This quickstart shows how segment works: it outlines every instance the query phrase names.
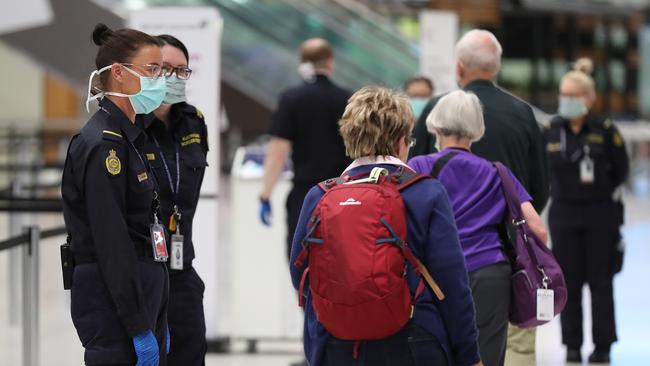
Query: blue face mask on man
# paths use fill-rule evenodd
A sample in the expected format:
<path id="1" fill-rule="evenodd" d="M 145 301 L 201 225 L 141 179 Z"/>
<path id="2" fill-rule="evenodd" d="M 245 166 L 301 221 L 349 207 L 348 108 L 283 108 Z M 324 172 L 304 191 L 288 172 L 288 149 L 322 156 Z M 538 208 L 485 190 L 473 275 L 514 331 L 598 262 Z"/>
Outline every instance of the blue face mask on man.
<path id="1" fill-rule="evenodd" d="M 422 113 L 427 104 L 429 100 L 430 99 L 419 97 L 414 97 L 409 99 L 410 104 L 414 113 L 416 119 L 418 119 Z"/>
<path id="2" fill-rule="evenodd" d="M 90 76 L 88 94 L 86 105 L 87 110 L 89 110 L 89 102 L 103 97 L 109 95 L 128 98 L 136 114 L 147 114 L 152 112 L 162 104 L 166 94 L 166 83 L 164 77 L 153 78 L 143 76 L 123 65 L 122 66 L 129 72 L 140 79 L 140 90 L 138 93 L 131 95 L 114 92 L 110 92 L 100 91 L 97 95 L 91 96 L 92 81 L 94 76 L 100 74 L 105 71 L 111 69 L 111 64 L 99 70 L 93 71 Z"/>
<path id="3" fill-rule="evenodd" d="M 588 109 L 587 108 L 583 97 L 576 97 L 560 96 L 559 98 L 558 115 L 566 119 L 571 120 L 582 117 L 588 113 Z"/>

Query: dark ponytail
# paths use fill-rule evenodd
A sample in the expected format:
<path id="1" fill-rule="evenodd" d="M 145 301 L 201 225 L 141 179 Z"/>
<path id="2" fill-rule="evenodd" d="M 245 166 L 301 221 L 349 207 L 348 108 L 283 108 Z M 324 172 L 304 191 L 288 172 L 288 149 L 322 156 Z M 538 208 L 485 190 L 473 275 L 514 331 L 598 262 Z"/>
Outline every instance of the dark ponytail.
<path id="1" fill-rule="evenodd" d="M 114 63 L 129 63 L 141 47 L 148 45 L 159 46 L 158 41 L 153 37 L 143 32 L 127 28 L 116 30 L 112 30 L 103 23 L 98 23 L 95 27 L 92 33 L 92 40 L 99 48 L 95 61 L 97 71 Z M 103 88 L 105 88 L 109 73 L 104 73 L 99 77 Z"/>

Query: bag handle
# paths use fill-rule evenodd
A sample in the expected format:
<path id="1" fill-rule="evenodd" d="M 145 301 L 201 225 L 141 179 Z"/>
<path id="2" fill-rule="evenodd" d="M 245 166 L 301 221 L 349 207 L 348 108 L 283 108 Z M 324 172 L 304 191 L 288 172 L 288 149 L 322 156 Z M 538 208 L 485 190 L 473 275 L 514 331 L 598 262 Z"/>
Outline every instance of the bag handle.
<path id="1" fill-rule="evenodd" d="M 524 245 L 529 256 L 536 268 L 540 270 L 545 277 L 546 275 L 540 266 L 539 261 L 528 239 L 528 233 L 530 231 L 524 218 L 521 209 L 517 191 L 514 182 L 511 177 L 507 168 L 501 162 L 494 162 L 494 164 L 500 177 L 505 198 L 516 229 L 517 230 L 523 230 Z"/>
<path id="2" fill-rule="evenodd" d="M 496 168 L 501 181 L 504 194 L 510 213 L 515 224 L 523 222 L 523 214 L 521 210 L 520 203 L 518 195 L 517 190 L 508 170 L 502 163 L 498 162 L 493 163 Z"/>

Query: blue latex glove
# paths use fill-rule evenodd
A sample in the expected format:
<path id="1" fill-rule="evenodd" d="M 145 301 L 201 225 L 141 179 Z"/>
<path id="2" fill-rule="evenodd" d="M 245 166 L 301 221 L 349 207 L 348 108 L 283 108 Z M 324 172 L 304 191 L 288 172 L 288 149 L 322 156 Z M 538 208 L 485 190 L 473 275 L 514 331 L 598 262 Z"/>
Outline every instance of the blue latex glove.
<path id="1" fill-rule="evenodd" d="M 169 325 L 166 330 L 166 353 L 169 354 L 170 350 L 170 334 Z"/>
<path id="2" fill-rule="evenodd" d="M 261 222 L 266 226 L 271 226 L 271 222 L 270 220 L 272 211 L 271 208 L 270 201 L 268 200 L 260 199 L 260 203 L 259 216 Z"/>
<path id="3" fill-rule="evenodd" d="M 136 366 L 158 366 L 159 362 L 159 350 L 157 341 L 151 330 L 149 330 L 133 337 L 133 342 L 137 358 L 137 362 Z"/>

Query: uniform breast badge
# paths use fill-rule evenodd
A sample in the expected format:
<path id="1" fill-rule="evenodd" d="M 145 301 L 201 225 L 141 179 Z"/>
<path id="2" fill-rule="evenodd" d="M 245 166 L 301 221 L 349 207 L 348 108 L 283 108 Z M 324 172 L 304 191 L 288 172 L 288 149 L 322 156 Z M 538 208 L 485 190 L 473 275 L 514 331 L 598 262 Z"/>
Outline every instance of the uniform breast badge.
<path id="1" fill-rule="evenodd" d="M 119 158 L 117 157 L 115 149 L 111 149 L 105 161 L 105 164 L 108 172 L 112 175 L 116 175 L 120 174 L 121 170 L 121 162 Z"/>

